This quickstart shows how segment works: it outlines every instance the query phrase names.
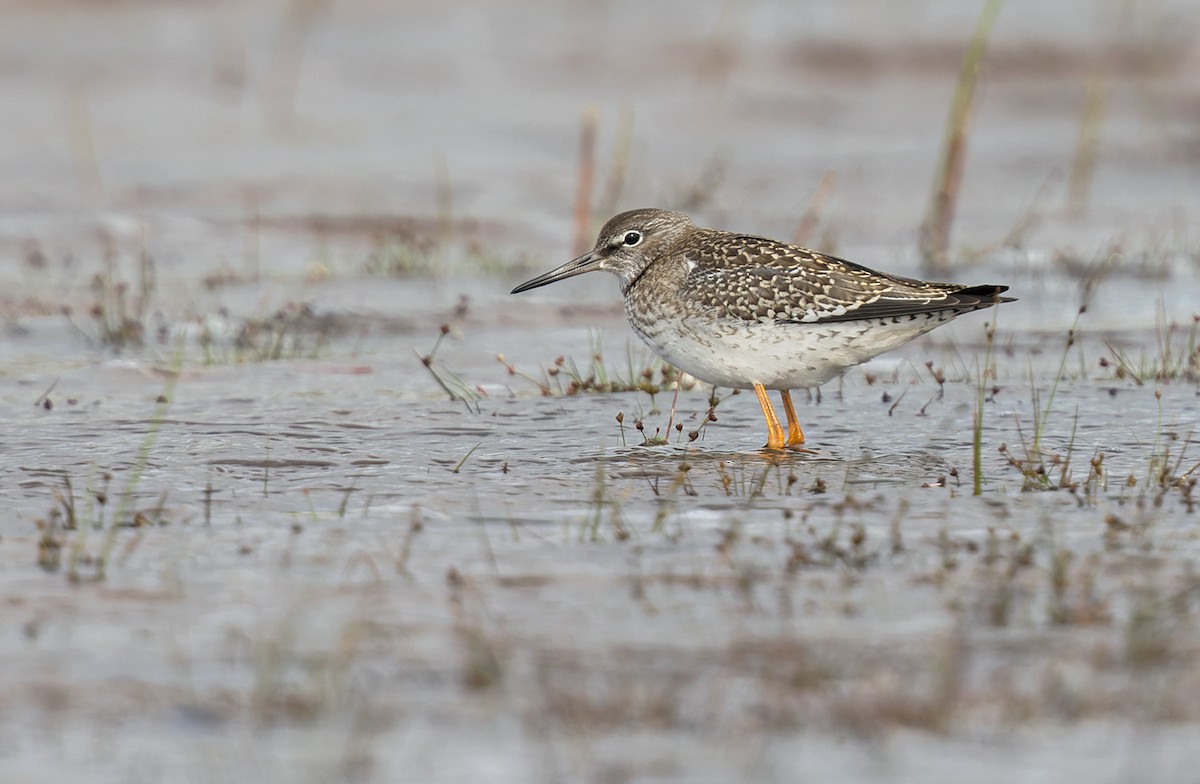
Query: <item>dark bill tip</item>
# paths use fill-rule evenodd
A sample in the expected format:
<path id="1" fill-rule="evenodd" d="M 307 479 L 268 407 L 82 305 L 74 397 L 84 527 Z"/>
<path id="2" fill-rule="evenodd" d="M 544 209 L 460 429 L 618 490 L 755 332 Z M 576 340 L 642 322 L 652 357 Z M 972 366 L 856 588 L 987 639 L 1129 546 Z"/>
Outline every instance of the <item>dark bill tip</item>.
<path id="1" fill-rule="evenodd" d="M 594 252 L 589 252 L 564 264 L 557 268 L 518 285 L 510 293 L 515 294 L 540 287 L 572 277 L 599 269 L 600 259 L 595 256 Z"/>

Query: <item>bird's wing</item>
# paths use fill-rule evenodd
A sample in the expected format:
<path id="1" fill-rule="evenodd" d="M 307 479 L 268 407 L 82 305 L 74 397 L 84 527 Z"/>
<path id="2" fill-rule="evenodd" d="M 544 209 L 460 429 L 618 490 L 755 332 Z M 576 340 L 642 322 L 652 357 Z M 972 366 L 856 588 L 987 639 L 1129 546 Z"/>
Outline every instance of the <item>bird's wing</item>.
<path id="1" fill-rule="evenodd" d="M 762 237 L 718 234 L 701 237 L 679 249 L 692 264 L 681 294 L 714 309 L 719 316 L 757 321 L 781 321 L 811 323 L 897 317 L 951 309 L 969 310 L 1007 300 L 996 296 L 1005 286 L 967 286 L 926 282 L 881 273 L 836 257 Z"/>

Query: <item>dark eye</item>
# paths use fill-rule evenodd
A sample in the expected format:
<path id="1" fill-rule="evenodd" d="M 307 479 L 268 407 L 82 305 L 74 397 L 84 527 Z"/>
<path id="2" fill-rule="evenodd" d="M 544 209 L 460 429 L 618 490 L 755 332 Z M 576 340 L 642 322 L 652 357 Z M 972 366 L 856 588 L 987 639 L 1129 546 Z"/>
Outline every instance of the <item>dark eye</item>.
<path id="1" fill-rule="evenodd" d="M 623 244 L 630 247 L 635 246 L 640 243 L 644 236 L 639 231 L 630 231 L 625 234 L 623 238 Z"/>

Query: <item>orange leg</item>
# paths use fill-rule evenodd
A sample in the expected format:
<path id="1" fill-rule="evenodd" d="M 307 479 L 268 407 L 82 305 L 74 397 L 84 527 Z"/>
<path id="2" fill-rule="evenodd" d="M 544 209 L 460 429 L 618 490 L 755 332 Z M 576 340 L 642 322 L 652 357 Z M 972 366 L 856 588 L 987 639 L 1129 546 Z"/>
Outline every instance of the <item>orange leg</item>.
<path id="1" fill-rule="evenodd" d="M 769 400 L 764 386 L 755 382 L 754 388 L 768 428 L 768 441 L 764 448 L 774 450 L 779 450 L 785 448 L 785 433 Z"/>
<path id="2" fill-rule="evenodd" d="M 781 390 L 780 395 L 783 403 L 788 425 L 788 437 L 785 446 L 789 448 L 797 447 L 804 444 L 805 438 L 797 417 L 789 390 Z"/>

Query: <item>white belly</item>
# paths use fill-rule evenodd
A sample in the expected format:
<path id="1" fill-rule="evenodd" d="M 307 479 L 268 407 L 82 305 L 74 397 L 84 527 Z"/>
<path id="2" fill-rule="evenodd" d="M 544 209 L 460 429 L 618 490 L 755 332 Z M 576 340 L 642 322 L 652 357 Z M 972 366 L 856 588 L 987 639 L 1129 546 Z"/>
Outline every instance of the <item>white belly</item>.
<path id="1" fill-rule="evenodd" d="M 682 321 L 663 319 L 649 322 L 630 320 L 635 331 L 667 362 L 710 384 L 723 387 L 751 388 L 756 382 L 770 389 L 795 389 L 812 387 L 825 383 L 849 368 L 899 346 L 955 317 L 957 313 L 945 311 L 898 319 L 836 322 L 825 324 L 731 321 L 693 318 Z"/>

